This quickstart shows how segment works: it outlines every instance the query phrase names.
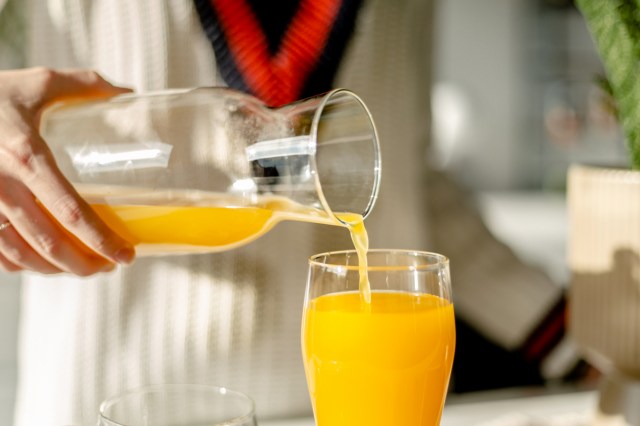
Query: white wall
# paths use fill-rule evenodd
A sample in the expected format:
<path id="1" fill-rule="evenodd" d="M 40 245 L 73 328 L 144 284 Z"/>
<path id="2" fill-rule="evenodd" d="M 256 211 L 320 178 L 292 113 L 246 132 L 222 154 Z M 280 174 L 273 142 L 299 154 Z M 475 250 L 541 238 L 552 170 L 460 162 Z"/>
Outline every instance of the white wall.
<path id="1" fill-rule="evenodd" d="M 518 163 L 519 145 L 522 141 L 523 102 L 528 87 L 527 74 L 523 69 L 526 52 L 524 24 L 531 2 L 520 0 L 447 0 L 438 2 L 436 11 L 435 82 L 454 88 L 462 105 L 467 111 L 456 141 L 450 167 L 465 183 L 476 189 L 506 189 L 518 183 L 519 177 Z"/>

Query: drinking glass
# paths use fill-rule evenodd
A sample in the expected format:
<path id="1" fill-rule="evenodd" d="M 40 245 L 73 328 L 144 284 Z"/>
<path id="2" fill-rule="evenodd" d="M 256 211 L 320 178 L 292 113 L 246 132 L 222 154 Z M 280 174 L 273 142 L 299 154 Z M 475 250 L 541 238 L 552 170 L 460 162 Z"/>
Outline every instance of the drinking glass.
<path id="1" fill-rule="evenodd" d="M 100 408 L 98 426 L 257 426 L 254 409 L 254 404 L 251 398 L 240 392 L 221 387 L 201 385 L 156 385 L 127 391 L 103 402 Z"/>
<path id="2" fill-rule="evenodd" d="M 368 264 L 367 271 L 371 294 L 370 304 L 360 292 L 358 257 L 355 251 L 330 252 L 310 257 L 302 329 L 302 349 L 309 392 L 318 426 L 439 425 L 452 367 L 455 343 L 455 329 L 448 258 L 440 254 L 405 250 L 372 250 L 367 253 Z"/>

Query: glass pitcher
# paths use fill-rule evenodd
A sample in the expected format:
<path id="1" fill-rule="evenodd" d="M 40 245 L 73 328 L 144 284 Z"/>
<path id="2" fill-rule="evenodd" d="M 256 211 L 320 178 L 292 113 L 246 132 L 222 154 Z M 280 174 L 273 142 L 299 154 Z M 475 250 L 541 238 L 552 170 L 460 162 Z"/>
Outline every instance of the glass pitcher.
<path id="1" fill-rule="evenodd" d="M 284 219 L 346 226 L 368 215 L 377 197 L 381 171 L 377 133 L 370 113 L 360 98 L 348 90 L 340 89 L 278 108 L 270 108 L 252 96 L 224 88 L 196 88 L 138 95 L 128 94 L 105 100 L 64 103 L 51 106 L 43 113 L 40 130 L 51 149 L 61 170 L 104 221 L 124 238 L 136 245 L 138 255 L 153 255 L 223 251 L 251 242 Z"/>

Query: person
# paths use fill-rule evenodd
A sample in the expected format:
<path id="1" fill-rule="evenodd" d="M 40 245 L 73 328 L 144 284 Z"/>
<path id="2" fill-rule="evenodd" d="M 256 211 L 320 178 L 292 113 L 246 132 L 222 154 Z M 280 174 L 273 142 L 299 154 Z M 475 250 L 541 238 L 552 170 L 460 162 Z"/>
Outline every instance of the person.
<path id="1" fill-rule="evenodd" d="M 101 401 L 126 389 L 147 384 L 173 382 L 218 384 L 245 392 L 255 399 L 259 420 L 310 415 L 310 406 L 300 353 L 300 322 L 308 256 L 318 252 L 352 247 L 345 229 L 285 222 L 248 246 L 218 254 L 133 259 L 134 249 L 99 221 L 58 170 L 37 128 L 40 109 L 53 101 L 73 97 L 108 97 L 133 89 L 140 92 L 169 88 L 228 85 L 256 93 L 276 103 L 330 86 L 350 88 L 365 100 L 377 124 L 382 149 L 383 175 L 378 202 L 367 222 L 372 246 L 440 250 L 451 256 L 456 314 L 494 344 L 510 353 L 522 345 L 562 297 L 561 290 L 544 276 L 518 261 L 511 252 L 485 232 L 471 232 L 483 228 L 464 201 L 466 195 L 454 190 L 440 173 L 426 171 L 425 151 L 430 133 L 430 87 L 433 2 L 424 0 L 310 1 L 284 1 L 277 7 L 256 1 L 146 0 L 49 0 L 45 2 L 6 0 L 0 19 L 13 22 L 23 13 L 25 38 L 7 37 L 17 53 L 25 53 L 22 70 L 0 71 L 0 149 L 4 155 L 0 168 L 0 264 L 8 271 L 23 271 L 16 426 L 93 423 Z M 250 71 L 252 59 L 276 57 L 286 30 L 297 19 L 296 12 L 315 5 L 328 22 L 337 22 L 344 38 L 338 48 L 315 57 L 323 72 L 307 69 L 305 88 L 282 96 L 278 89 L 260 89 L 259 71 Z M 233 40 L 233 28 L 245 31 L 247 27 L 265 30 L 245 38 L 246 45 Z M 327 25 L 320 46 L 332 48 L 336 39 Z M 490 287 L 497 290 L 490 312 L 484 308 Z M 522 304 L 505 304 L 500 295 L 504 290 Z M 507 262 L 498 280 L 485 273 Z M 252 56 L 256 41 L 263 40 L 262 55 Z M 464 374 L 454 380 L 454 387 L 465 381 Z M 277 83 L 290 81 L 274 72 Z M 330 17 L 341 16 L 345 21 L 332 21 Z M 517 293 L 523 284 L 528 292 Z M 299 38 L 308 43 L 308 33 Z"/>

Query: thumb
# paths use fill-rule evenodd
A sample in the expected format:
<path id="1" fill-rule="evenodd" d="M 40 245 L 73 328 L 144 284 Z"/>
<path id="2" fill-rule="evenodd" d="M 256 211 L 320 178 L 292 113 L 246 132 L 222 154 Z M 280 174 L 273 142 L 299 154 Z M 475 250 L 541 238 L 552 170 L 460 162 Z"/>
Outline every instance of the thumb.
<path id="1" fill-rule="evenodd" d="M 92 70 L 82 70 L 71 69 L 67 70 L 48 70 L 46 78 L 45 87 L 41 100 L 43 105 L 56 101 L 65 100 L 76 98 L 105 98 L 117 95 L 131 92 L 132 90 L 128 88 L 113 85 L 96 72 Z"/>

